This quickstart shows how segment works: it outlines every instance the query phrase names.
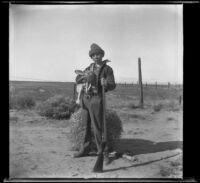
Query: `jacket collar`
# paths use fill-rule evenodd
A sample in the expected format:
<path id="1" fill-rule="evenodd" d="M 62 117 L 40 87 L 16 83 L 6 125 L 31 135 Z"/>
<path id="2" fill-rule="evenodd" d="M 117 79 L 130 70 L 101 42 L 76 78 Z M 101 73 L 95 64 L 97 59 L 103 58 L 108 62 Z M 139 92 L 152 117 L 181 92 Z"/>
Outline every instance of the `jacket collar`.
<path id="1" fill-rule="evenodd" d="M 103 60 L 102 62 L 102 66 L 101 64 L 100 69 L 103 67 L 104 67 L 104 64 L 105 66 L 108 62 L 112 62 L 111 61 L 106 59 L 107 60 Z M 94 67 L 95 63 L 92 63 L 91 66 Z"/>

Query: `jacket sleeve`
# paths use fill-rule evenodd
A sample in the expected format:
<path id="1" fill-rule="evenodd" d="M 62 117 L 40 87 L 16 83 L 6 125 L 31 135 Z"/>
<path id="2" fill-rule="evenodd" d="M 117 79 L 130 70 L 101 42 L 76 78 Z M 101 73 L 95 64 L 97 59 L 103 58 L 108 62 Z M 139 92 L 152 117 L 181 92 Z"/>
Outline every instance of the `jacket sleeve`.
<path id="1" fill-rule="evenodd" d="M 111 67 L 108 67 L 106 71 L 106 78 L 105 76 L 106 82 L 105 90 L 106 92 L 109 91 L 113 90 L 117 87 L 116 86 L 114 75 L 113 70 Z"/>

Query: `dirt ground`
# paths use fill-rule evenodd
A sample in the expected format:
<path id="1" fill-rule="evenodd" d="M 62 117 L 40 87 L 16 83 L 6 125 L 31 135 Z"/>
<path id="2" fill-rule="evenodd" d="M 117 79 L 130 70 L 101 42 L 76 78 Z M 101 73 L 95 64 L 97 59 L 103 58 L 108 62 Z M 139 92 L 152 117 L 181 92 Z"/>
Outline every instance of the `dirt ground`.
<path id="1" fill-rule="evenodd" d="M 96 160 L 96 156 L 91 156 L 73 159 L 72 156 L 73 152 L 71 149 L 70 142 L 67 137 L 70 129 L 66 120 L 50 120 L 40 116 L 33 110 L 18 111 L 14 110 L 10 110 L 10 161 L 9 165 L 10 169 L 10 178 L 182 178 L 182 143 L 183 139 L 182 134 L 182 110 L 173 111 L 163 110 L 156 112 L 149 109 L 121 109 L 118 113 L 123 123 L 123 133 L 121 138 L 116 144 L 115 151 L 123 154 L 123 156 L 118 158 L 113 158 L 109 165 L 104 165 L 104 173 L 91 173 Z"/>

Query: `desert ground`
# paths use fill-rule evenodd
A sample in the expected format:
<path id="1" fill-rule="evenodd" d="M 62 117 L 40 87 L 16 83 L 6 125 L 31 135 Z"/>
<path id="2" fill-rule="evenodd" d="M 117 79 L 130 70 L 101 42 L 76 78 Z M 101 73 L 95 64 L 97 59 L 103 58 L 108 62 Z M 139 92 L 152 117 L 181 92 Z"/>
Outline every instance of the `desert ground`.
<path id="1" fill-rule="evenodd" d="M 10 109 L 9 134 L 9 160 L 10 178 L 104 178 L 182 178 L 182 158 L 183 154 L 182 150 L 183 138 L 183 104 L 178 96 L 182 95 L 182 88 L 173 88 L 161 87 L 163 88 L 148 87 L 144 88 L 144 108 L 139 108 L 138 105 L 139 92 L 137 86 L 117 86 L 116 91 L 106 93 L 106 107 L 115 110 L 121 119 L 123 126 L 123 131 L 120 139 L 116 141 L 115 148 L 115 152 L 120 153 L 121 157 L 111 157 L 110 164 L 104 164 L 103 173 L 93 173 L 92 169 L 95 163 L 97 156 L 93 155 L 79 158 L 73 158 L 72 156 L 75 151 L 72 151 L 70 142 L 68 136 L 70 129 L 69 124 L 69 120 L 61 120 L 49 119 L 38 114 L 35 109 L 23 109 L 25 110 Z M 45 99 L 54 94 L 61 91 L 61 89 L 52 92 L 51 88 L 60 88 L 54 86 L 50 87 L 46 82 L 43 86 L 40 82 L 40 86 L 32 85 L 24 85 L 27 91 L 38 97 L 45 96 Z M 73 93 L 73 88 L 70 84 L 71 91 L 63 82 L 62 85 L 62 92 L 69 96 Z M 14 83 L 18 93 L 24 91 L 22 84 Z"/>

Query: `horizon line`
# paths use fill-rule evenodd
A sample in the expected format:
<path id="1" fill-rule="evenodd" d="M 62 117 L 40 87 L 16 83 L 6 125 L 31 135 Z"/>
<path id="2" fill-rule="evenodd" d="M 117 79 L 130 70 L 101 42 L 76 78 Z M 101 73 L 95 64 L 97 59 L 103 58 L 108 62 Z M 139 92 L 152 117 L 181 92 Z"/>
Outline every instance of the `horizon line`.
<path id="1" fill-rule="evenodd" d="M 154 84 L 155 86 L 155 83 L 162 85 L 168 85 L 168 83 L 176 85 L 176 84 L 179 85 L 183 85 L 183 82 L 169 82 L 171 81 L 160 82 L 156 81 L 152 82 L 148 81 L 143 81 L 143 85 L 150 84 Z M 17 81 L 22 82 L 55 82 L 70 83 L 75 83 L 75 81 L 52 81 L 48 80 L 50 81 L 45 80 L 47 81 L 39 80 L 41 81 L 37 80 L 9 80 L 9 82 L 13 82 Z M 122 82 L 118 81 L 115 81 L 116 84 L 138 84 L 138 80 L 137 82 L 133 82 L 121 81 Z"/>

